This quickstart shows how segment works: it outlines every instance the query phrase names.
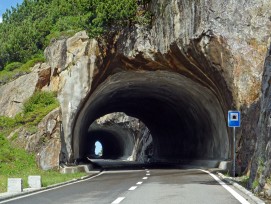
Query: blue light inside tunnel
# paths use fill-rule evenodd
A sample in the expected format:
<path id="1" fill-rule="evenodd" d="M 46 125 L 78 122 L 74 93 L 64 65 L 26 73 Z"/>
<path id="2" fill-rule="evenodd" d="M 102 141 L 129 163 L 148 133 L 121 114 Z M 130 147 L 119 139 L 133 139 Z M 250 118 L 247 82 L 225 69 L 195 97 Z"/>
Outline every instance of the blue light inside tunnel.
<path id="1" fill-rule="evenodd" d="M 95 144 L 95 155 L 103 156 L 102 155 L 102 144 L 98 141 L 96 141 Z"/>

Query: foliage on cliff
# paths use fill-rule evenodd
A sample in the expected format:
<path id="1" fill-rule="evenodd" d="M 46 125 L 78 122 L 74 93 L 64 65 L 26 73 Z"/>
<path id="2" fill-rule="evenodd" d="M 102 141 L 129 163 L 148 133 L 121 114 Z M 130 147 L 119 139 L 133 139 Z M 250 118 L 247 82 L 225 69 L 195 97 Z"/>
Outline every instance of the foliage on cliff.
<path id="1" fill-rule="evenodd" d="M 25 62 L 33 57 L 33 55 L 43 52 L 44 48 L 47 46 L 51 39 L 57 38 L 61 36 L 69 36 L 80 30 L 87 30 L 92 37 L 103 33 L 110 28 L 122 25 L 127 25 L 135 21 L 138 7 L 147 3 L 147 0 L 138 1 L 136 0 L 24 0 L 22 4 L 16 7 L 6 11 L 3 15 L 3 23 L 0 24 L 0 71 L 8 64 L 14 62 Z"/>
<path id="2" fill-rule="evenodd" d="M 51 111 L 59 106 L 58 102 L 54 94 L 55 93 L 47 92 L 36 92 L 31 98 L 24 103 L 23 112 L 18 114 L 13 118 L 6 117 L 4 116 L 0 116 L 0 134 L 2 130 L 8 132 L 13 129 L 17 127 L 22 125 L 29 126 L 37 125 L 42 119 L 44 117 Z"/>

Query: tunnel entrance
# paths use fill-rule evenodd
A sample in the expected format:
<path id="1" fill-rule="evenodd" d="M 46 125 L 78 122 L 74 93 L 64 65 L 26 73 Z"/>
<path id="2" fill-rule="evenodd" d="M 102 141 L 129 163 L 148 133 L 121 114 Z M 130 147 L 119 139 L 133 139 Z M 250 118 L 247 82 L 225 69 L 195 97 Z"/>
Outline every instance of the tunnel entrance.
<path id="1" fill-rule="evenodd" d="M 124 71 L 115 74 L 107 78 L 90 96 L 81 110 L 75 123 L 73 135 L 73 150 L 75 159 L 79 159 L 85 157 L 88 153 L 85 146 L 91 137 L 97 139 L 95 131 L 90 130 L 91 124 L 98 118 L 107 114 L 115 112 L 123 112 L 128 115 L 139 119 L 147 126 L 152 136 L 152 158 L 156 161 L 173 161 L 177 162 L 185 160 L 199 160 L 203 159 L 214 160 L 224 160 L 230 158 L 230 148 L 225 117 L 220 103 L 215 94 L 207 88 L 179 74 L 165 71 L 143 71 L 139 72 L 131 71 Z M 99 138 L 104 147 L 104 158 L 107 148 L 106 143 L 110 146 L 116 148 L 124 144 L 118 144 L 118 140 L 114 140 L 112 135 L 103 140 Z M 131 151 L 129 142 L 124 142 L 125 149 Z M 111 158 L 116 158 L 118 154 L 116 149 L 115 155 Z"/>
<path id="2" fill-rule="evenodd" d="M 88 135 L 85 144 L 92 147 L 89 152 L 85 149 L 85 154 L 87 154 L 89 159 L 116 159 L 130 161 L 139 161 L 143 162 L 146 161 L 147 153 L 149 156 L 150 149 L 149 145 L 151 144 L 152 138 L 148 129 L 144 123 L 137 118 L 131 117 L 122 112 L 118 112 L 112 113 L 99 118 L 93 122 L 90 126 L 88 130 Z M 98 155 L 97 151 L 99 152 L 101 148 L 98 147 L 102 145 L 102 155 Z"/>

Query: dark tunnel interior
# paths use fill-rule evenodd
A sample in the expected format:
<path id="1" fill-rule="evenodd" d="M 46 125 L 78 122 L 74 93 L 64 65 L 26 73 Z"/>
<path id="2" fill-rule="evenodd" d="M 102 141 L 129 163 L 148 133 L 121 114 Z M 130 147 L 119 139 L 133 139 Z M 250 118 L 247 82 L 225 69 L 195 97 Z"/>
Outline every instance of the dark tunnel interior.
<path id="1" fill-rule="evenodd" d="M 125 158 L 129 157 L 132 153 L 133 146 L 133 142 L 132 138 L 128 135 L 129 133 L 124 131 L 120 129 L 117 129 L 120 131 L 117 131 L 112 128 L 111 129 L 107 128 L 92 128 L 89 132 L 89 138 L 84 145 L 87 145 L 83 148 L 86 150 L 85 154 L 89 155 L 90 158 L 95 158 L 95 142 L 98 141 L 100 142 L 103 148 L 103 153 L 101 157 L 99 158 L 106 159 L 114 159 Z"/>
<path id="2" fill-rule="evenodd" d="M 129 71 L 123 71 L 107 78 L 91 95 L 80 112 L 75 123 L 73 133 L 73 150 L 75 159 L 82 158 L 91 153 L 90 147 L 92 143 L 98 140 L 103 144 L 104 157 L 114 159 L 131 153 L 133 143 L 126 134 L 113 133 L 109 131 L 101 132 L 89 129 L 90 125 L 98 118 L 106 114 L 116 112 L 123 112 L 142 121 L 149 129 L 153 138 L 153 157 L 158 161 L 181 160 L 196 160 L 200 159 L 221 160 L 230 158 L 230 147 L 225 118 L 222 108 L 216 96 L 207 88 L 179 74 L 165 71 L 143 71 L 139 72 Z"/>

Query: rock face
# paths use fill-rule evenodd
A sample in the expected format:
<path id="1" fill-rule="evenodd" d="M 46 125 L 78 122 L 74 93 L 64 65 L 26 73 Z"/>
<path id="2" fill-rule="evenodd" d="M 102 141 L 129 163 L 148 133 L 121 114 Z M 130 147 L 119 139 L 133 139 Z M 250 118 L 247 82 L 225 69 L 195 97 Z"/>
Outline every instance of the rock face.
<path id="1" fill-rule="evenodd" d="M 71 153 L 71 145 L 68 138 L 70 138 L 72 129 L 70 128 L 73 124 L 74 119 L 78 110 L 77 108 L 83 103 L 84 99 L 91 89 L 93 80 L 99 61 L 99 57 L 100 53 L 98 43 L 95 39 L 90 40 L 85 31 L 77 33 L 74 37 L 68 39 L 64 39 L 56 42 L 50 46 L 45 51 L 45 55 L 51 68 L 52 77 L 51 78 L 52 84 L 51 82 L 48 89 L 58 91 L 58 96 L 61 106 L 63 127 L 65 134 L 66 149 L 65 151 Z"/>
<path id="2" fill-rule="evenodd" d="M 256 187 L 255 192 L 259 193 L 260 191 L 264 189 L 267 195 L 270 194 L 270 190 L 271 162 L 271 135 L 270 137 L 271 129 L 271 102 L 270 104 L 271 98 L 271 88 L 270 90 L 271 84 L 271 48 L 270 46 L 265 62 L 263 77 L 262 88 L 262 94 L 260 102 L 260 115 L 258 123 L 258 134 L 255 153 L 254 153 L 251 167 L 250 182 L 249 184 L 252 188 L 252 183 L 255 179 L 259 181 L 259 186 Z"/>
<path id="3" fill-rule="evenodd" d="M 0 111 L 0 115 L 3 116 L 13 117 L 18 113 L 22 111 L 23 103 L 25 101 L 31 97 L 36 90 L 40 90 L 41 89 L 45 86 L 47 86 L 50 81 L 50 67 L 44 63 L 42 64 L 39 63 L 34 66 L 31 73 L 22 76 L 13 81 L 2 86 L 0 86 L 0 107 L 1 107 Z"/>
<path id="4" fill-rule="evenodd" d="M 36 154 L 36 158 L 38 166 L 43 170 L 47 170 L 55 168 L 58 168 L 60 162 L 59 157 L 61 149 L 60 132 L 60 109 L 55 109 L 50 113 L 38 124 L 37 128 L 31 129 L 26 127 L 22 127 L 12 132 L 8 138 L 12 140 L 12 142 L 28 151 Z"/>
<path id="5" fill-rule="evenodd" d="M 34 72 L 26 75 L 22 76 L 14 81 L 2 86 L 0 90 L 0 96 L 1 94 L 0 103 L 1 108 L 0 111 L 0 115 L 3 115 L 11 117 L 15 116 L 16 114 L 22 110 L 23 102 L 29 98 L 31 97 L 35 90 L 35 85 L 38 79 L 38 74 Z"/>

